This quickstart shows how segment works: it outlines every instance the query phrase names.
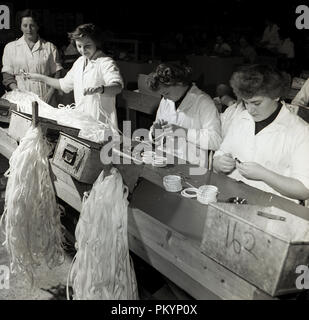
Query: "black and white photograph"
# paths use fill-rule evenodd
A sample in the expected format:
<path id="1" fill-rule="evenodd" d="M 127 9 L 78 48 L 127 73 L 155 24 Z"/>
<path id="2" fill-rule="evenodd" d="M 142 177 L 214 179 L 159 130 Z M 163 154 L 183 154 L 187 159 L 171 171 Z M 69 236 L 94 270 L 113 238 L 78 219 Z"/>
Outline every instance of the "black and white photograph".
<path id="1" fill-rule="evenodd" d="M 162 316 L 201 318 L 205 307 L 200 302 L 219 300 L 291 300 L 298 301 L 309 300 L 309 2 L 292 0 L 287 2 L 258 0 L 150 1 L 58 1 L 13 0 L 0 3 L 0 44 L 1 66 L 0 97 L 0 301 L 101 300 L 107 319 L 158 319 Z"/>

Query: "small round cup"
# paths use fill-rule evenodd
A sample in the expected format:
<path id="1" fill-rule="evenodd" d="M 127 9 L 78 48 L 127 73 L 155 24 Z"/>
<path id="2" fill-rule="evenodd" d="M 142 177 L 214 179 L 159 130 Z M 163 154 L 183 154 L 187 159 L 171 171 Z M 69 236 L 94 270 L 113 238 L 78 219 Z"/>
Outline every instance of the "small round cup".
<path id="1" fill-rule="evenodd" d="M 163 177 L 163 184 L 166 190 L 166 191 L 171 192 L 178 192 L 182 190 L 181 177 L 176 175 L 170 175 Z"/>
<path id="2" fill-rule="evenodd" d="M 217 199 L 218 189 L 216 186 L 208 185 L 204 185 L 198 188 L 197 196 L 197 199 L 200 203 L 205 204 L 207 204 L 213 202 L 217 202 Z"/>

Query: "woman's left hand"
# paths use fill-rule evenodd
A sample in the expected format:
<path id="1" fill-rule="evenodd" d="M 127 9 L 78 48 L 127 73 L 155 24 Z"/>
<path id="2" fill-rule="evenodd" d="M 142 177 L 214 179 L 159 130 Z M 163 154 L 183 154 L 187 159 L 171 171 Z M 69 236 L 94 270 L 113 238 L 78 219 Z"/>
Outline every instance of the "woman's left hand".
<path id="1" fill-rule="evenodd" d="M 90 87 L 84 88 L 84 90 L 83 94 L 86 95 L 91 95 L 97 93 L 103 93 L 103 87 L 101 86 L 97 87 Z"/>
<path id="2" fill-rule="evenodd" d="M 162 128 L 165 136 L 173 136 L 176 130 L 178 130 L 177 135 L 178 136 L 186 136 L 186 132 L 185 129 L 180 126 L 173 124 L 168 123 L 168 124 L 163 125 Z M 181 131 L 177 129 L 181 129 L 183 131 Z"/>
<path id="3" fill-rule="evenodd" d="M 26 79 L 40 81 L 42 80 L 42 74 L 34 73 L 28 73 L 24 72 L 23 74 Z"/>
<path id="4" fill-rule="evenodd" d="M 246 178 L 250 180 L 264 180 L 266 175 L 267 175 L 268 170 L 264 167 L 254 162 L 244 162 L 240 163 L 236 163 L 236 167 L 241 175 Z"/>

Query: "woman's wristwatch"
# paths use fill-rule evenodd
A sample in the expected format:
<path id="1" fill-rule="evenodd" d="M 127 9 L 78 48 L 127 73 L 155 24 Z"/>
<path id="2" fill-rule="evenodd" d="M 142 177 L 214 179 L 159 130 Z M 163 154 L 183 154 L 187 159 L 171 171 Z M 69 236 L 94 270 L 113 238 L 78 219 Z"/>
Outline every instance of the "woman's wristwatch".
<path id="1" fill-rule="evenodd" d="M 102 94 L 103 94 L 105 90 L 105 88 L 103 84 L 101 87 L 102 92 L 99 93 Z"/>

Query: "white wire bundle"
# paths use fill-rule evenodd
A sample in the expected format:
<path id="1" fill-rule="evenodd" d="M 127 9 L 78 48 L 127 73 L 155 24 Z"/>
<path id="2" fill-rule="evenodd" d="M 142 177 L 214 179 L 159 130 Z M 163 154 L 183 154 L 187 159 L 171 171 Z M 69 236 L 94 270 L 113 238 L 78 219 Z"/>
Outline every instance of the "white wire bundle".
<path id="1" fill-rule="evenodd" d="M 69 126 L 80 129 L 79 137 L 99 143 L 104 142 L 105 136 L 105 132 L 109 127 L 108 125 L 96 120 L 91 116 L 76 109 L 74 105 L 65 106 L 61 105 L 57 108 L 51 106 L 42 100 L 34 93 L 23 90 L 16 89 L 3 95 L 2 98 L 7 99 L 9 102 L 17 104 L 18 111 L 23 112 L 28 114 L 32 114 L 32 102 L 37 100 L 39 107 L 39 116 L 53 120 L 62 125 Z"/>
<path id="2" fill-rule="evenodd" d="M 9 254 L 11 271 L 14 272 L 18 271 L 25 272 L 30 278 L 32 285 L 33 283 L 35 270 L 44 260 L 50 269 L 61 264 L 64 260 L 62 225 L 60 221 L 61 210 L 57 204 L 53 187 L 49 172 L 49 168 L 48 155 L 50 154 L 51 148 L 48 143 L 43 137 L 40 127 L 34 128 L 31 126 L 10 158 L 10 166 L 6 174 L 8 178 L 5 197 L 5 206 L 4 213 L 1 219 L 1 223 L 5 228 L 5 245 Z"/>
<path id="3" fill-rule="evenodd" d="M 75 232 L 77 253 L 72 266 L 71 275 L 71 279 L 73 286 L 74 299 L 79 300 L 128 300 L 138 299 L 136 279 L 134 270 L 129 253 L 127 231 L 127 210 L 128 206 L 127 195 L 127 189 L 123 184 L 122 177 L 116 168 L 111 168 L 111 175 L 104 178 L 103 170 L 95 183 L 89 195 L 85 195 L 79 220 Z"/>

